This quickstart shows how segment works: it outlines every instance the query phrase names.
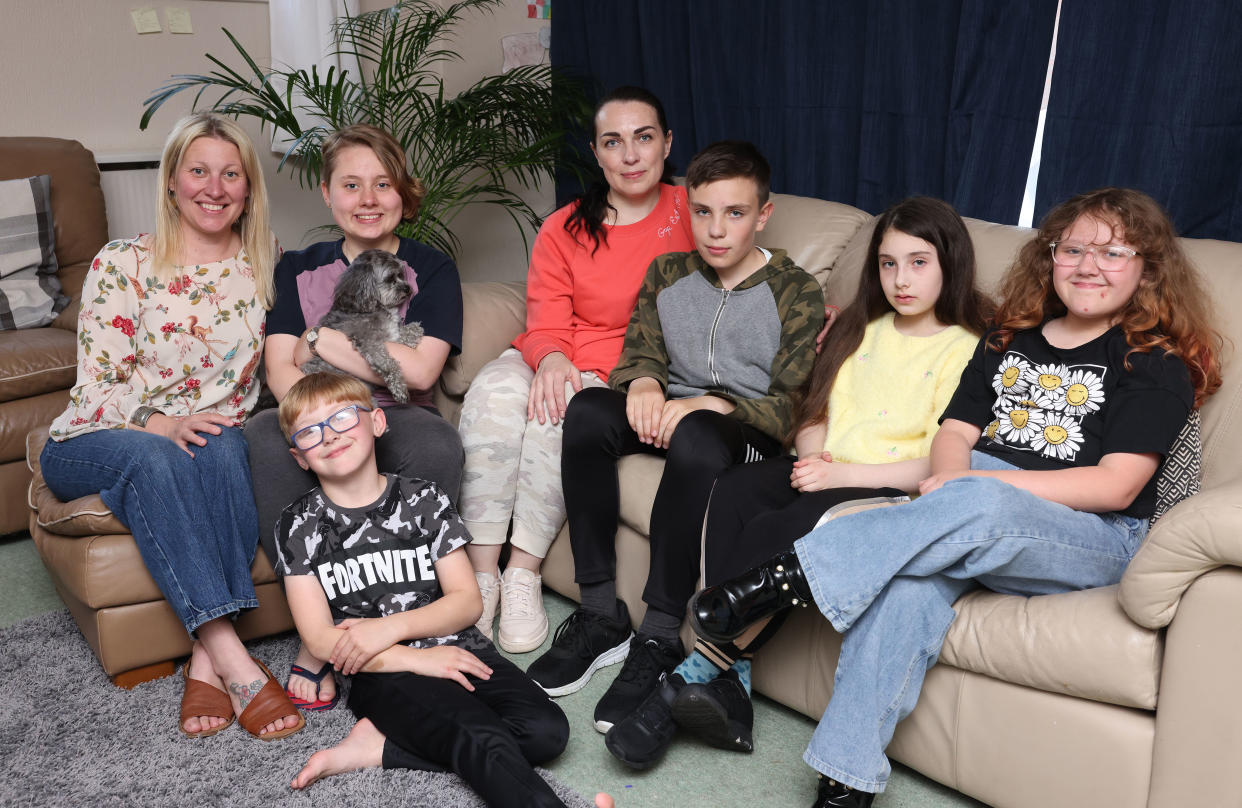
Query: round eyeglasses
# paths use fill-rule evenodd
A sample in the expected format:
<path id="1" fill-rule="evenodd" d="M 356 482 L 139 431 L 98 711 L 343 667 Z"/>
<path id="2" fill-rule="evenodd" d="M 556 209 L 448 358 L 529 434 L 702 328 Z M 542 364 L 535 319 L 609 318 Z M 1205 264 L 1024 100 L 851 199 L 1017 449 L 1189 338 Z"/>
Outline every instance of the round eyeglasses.
<path id="1" fill-rule="evenodd" d="M 1054 262 L 1060 266 L 1079 267 L 1089 253 L 1093 256 L 1096 266 L 1102 271 L 1119 271 L 1125 268 L 1131 259 L 1140 254 L 1135 250 L 1119 245 L 1085 245 L 1080 243 L 1057 241 L 1050 245 Z"/>
<path id="2" fill-rule="evenodd" d="M 345 432 L 357 425 L 360 419 L 359 411 L 371 412 L 371 408 L 358 404 L 352 404 L 335 412 L 324 421 L 304 427 L 293 433 L 290 438 L 292 443 L 300 450 L 305 451 L 312 449 L 322 443 L 325 435 L 324 426 L 339 434 Z"/>

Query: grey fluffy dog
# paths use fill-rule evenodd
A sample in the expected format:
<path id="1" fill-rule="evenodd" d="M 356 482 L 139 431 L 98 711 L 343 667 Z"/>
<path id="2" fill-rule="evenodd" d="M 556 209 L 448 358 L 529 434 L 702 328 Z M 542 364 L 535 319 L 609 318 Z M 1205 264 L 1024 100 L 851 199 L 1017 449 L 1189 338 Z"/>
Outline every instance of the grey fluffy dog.
<path id="1" fill-rule="evenodd" d="M 416 347 L 424 334 L 419 323 L 401 324 L 398 312 L 401 305 L 411 297 L 412 289 L 405 279 L 403 262 L 390 253 L 376 248 L 360 253 L 337 282 L 331 308 L 317 325 L 343 332 L 358 352 L 382 379 L 396 401 L 407 404 L 409 397 L 408 388 L 397 362 L 387 350 L 386 341 Z M 314 357 L 300 368 L 305 373 L 339 370 L 319 357 Z"/>

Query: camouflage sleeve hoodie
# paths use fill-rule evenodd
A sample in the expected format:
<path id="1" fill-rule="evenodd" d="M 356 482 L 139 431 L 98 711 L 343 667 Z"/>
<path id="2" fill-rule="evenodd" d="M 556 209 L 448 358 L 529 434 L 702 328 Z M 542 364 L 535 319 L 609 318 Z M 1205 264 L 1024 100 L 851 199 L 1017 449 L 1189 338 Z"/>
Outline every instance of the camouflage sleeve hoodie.
<path id="1" fill-rule="evenodd" d="M 724 289 L 715 272 L 695 251 L 660 255 L 650 264 L 628 326 L 621 357 L 608 382 L 613 389 L 624 390 L 636 378 L 651 377 L 660 383 L 669 399 L 715 394 L 736 405 L 731 415 L 778 440 L 791 431 L 792 395 L 809 374 L 814 360 L 815 337 L 824 323 L 823 293 L 817 282 L 790 259 L 784 250 L 773 250 L 766 264 L 730 290 Z"/>

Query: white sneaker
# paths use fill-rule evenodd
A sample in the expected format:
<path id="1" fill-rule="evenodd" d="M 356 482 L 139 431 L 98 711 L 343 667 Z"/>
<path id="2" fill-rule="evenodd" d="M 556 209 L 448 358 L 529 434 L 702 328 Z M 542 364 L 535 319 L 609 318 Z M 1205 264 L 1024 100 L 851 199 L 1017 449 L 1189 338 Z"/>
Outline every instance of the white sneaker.
<path id="1" fill-rule="evenodd" d="M 493 640 L 493 623 L 495 618 L 500 597 L 500 581 L 496 576 L 489 573 L 475 571 L 474 575 L 482 596 L 483 610 L 476 626 L 489 640 Z"/>
<path id="2" fill-rule="evenodd" d="M 547 637 L 549 625 L 542 601 L 541 576 L 522 568 L 508 567 L 501 576 L 501 603 L 498 640 L 502 649 L 511 653 L 524 653 L 538 648 Z"/>

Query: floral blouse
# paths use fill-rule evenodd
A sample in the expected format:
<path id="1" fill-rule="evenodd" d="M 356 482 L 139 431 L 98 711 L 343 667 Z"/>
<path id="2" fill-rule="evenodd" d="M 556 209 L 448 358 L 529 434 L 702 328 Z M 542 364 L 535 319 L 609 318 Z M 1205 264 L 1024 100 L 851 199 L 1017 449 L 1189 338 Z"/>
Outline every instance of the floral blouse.
<path id="1" fill-rule="evenodd" d="M 99 429 L 123 429 L 138 406 L 149 405 L 172 417 L 205 411 L 221 414 L 240 424 L 259 396 L 255 373 L 260 359 L 266 313 L 257 298 L 253 274 L 244 252 L 219 262 L 180 268 L 178 276 L 167 282 L 155 278 L 145 237 L 108 243 L 95 258 L 84 280 L 78 334 L 78 372 L 68 408 L 52 424 L 50 435 L 56 441 Z"/>

